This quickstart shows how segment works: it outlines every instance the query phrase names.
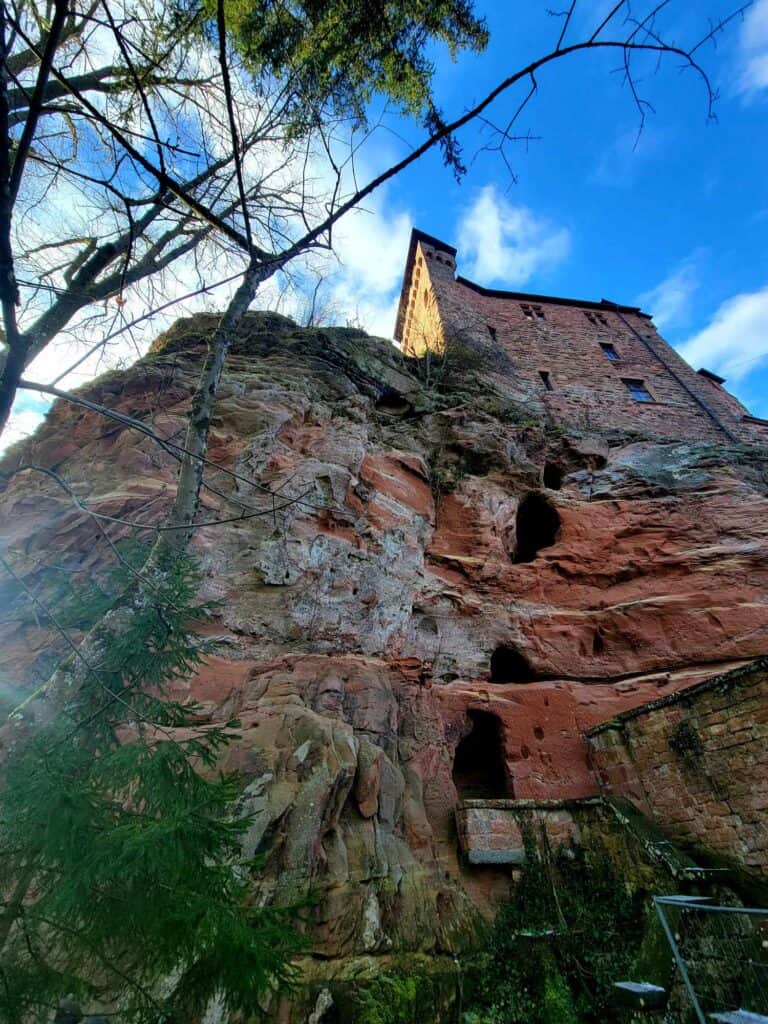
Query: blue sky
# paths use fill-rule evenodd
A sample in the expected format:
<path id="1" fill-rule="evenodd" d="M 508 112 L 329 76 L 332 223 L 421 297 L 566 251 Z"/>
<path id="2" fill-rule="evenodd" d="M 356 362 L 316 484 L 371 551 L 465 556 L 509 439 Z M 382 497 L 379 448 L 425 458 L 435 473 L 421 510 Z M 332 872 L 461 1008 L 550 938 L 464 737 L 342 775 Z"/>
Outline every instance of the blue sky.
<path id="1" fill-rule="evenodd" d="M 658 68 L 648 58 L 636 67 L 641 98 L 654 105 L 638 138 L 639 114 L 617 68 L 617 53 L 591 52 L 561 60 L 538 73 L 538 92 L 517 122 L 516 133 L 531 138 L 507 148 L 508 167 L 493 147 L 494 135 L 476 122 L 460 136 L 469 172 L 458 184 L 433 153 L 369 198 L 364 208 L 341 221 L 333 235 L 341 265 L 328 281 L 328 320 L 359 323 L 373 334 L 391 337 L 410 230 L 413 225 L 458 246 L 459 273 L 490 286 L 641 305 L 654 316 L 661 333 L 693 363 L 723 374 L 729 387 L 755 415 L 768 417 L 768 0 L 755 0 L 747 12 L 699 54 L 718 96 L 715 124 L 707 121 L 707 94 L 702 82 L 675 57 Z M 476 0 L 476 11 L 487 18 L 492 40 L 486 53 L 461 55 L 454 65 L 442 51 L 435 51 L 437 100 L 450 119 L 463 112 L 512 71 L 551 49 L 560 25 L 545 10 L 568 5 L 547 0 Z M 423 135 L 413 123 L 391 116 L 360 151 L 359 182 L 403 155 Z M 98 360 L 92 360 L 62 382 L 72 388 L 112 365 L 132 361 L 171 320 L 197 307 L 184 301 Z M 727 0 L 669 0 L 665 33 L 675 41 L 692 40 L 731 8 Z M 34 428 L 46 410 L 46 400 L 21 394 L 5 444 Z M 48 382 L 72 364 L 78 352 L 65 344 L 47 350 L 27 375 Z M 583 38 L 611 5 L 609 0 L 578 0 L 568 39 Z M 519 86 L 490 109 L 489 117 L 501 124 L 524 96 L 527 86 Z M 274 307 L 280 289 L 274 280 L 258 295 L 256 305 Z M 126 318 L 143 313 L 143 299 L 127 292 Z M 228 294 L 224 288 L 206 302 L 209 308 L 223 308 Z M 302 307 L 289 296 L 282 311 L 296 314 Z M 174 288 L 181 296 L 187 289 L 181 274 Z"/>
<path id="2" fill-rule="evenodd" d="M 638 140 L 638 113 L 618 73 L 616 54 L 581 54 L 540 72 L 538 93 L 517 123 L 517 134 L 538 137 L 507 149 L 515 182 L 497 152 L 482 151 L 492 137 L 476 128 L 461 136 L 470 171 L 459 185 L 432 157 L 390 185 L 383 214 L 400 217 L 458 246 L 459 272 L 486 285 L 638 304 L 655 315 L 658 328 L 694 363 L 723 373 L 729 386 L 756 414 L 768 417 L 768 0 L 761 0 L 700 55 L 719 94 L 716 123 L 708 123 L 706 93 L 701 81 L 674 57 L 656 73 L 652 61 L 638 66 L 641 96 L 654 105 Z M 492 38 L 488 52 L 479 56 L 462 56 L 456 65 L 438 54 L 438 97 L 446 113 L 459 112 L 481 97 L 501 76 L 547 48 L 558 26 L 544 9 L 568 5 L 481 0 L 475 8 L 487 16 Z M 668 33 L 675 39 L 689 39 L 729 7 L 726 3 L 701 1 L 673 4 Z M 584 12 L 573 24 L 573 37 L 606 6 L 596 0 L 582 1 Z M 492 116 L 502 122 L 524 94 L 519 90 L 494 108 Z"/>

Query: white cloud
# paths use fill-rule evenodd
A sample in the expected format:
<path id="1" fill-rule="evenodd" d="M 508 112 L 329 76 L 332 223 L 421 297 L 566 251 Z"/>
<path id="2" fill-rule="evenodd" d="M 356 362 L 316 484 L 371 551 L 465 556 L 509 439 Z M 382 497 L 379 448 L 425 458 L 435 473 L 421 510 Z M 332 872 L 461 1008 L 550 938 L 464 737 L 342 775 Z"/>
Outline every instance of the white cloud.
<path id="1" fill-rule="evenodd" d="M 641 170 L 646 163 L 660 152 L 664 139 L 660 132 L 647 123 L 641 129 L 639 122 L 618 136 L 604 148 L 588 177 L 590 184 L 620 188 L 631 187 L 635 182 Z"/>
<path id="2" fill-rule="evenodd" d="M 661 282 L 638 297 L 638 304 L 653 316 L 656 326 L 662 330 L 669 327 L 682 327 L 690 320 L 692 298 L 700 284 L 699 265 L 704 254 L 703 250 L 698 250 L 687 258 Z"/>
<path id="3" fill-rule="evenodd" d="M 44 414 L 36 411 L 28 410 L 19 412 L 11 412 L 7 424 L 0 437 L 0 453 L 18 441 L 34 432 L 44 420 Z"/>
<path id="4" fill-rule="evenodd" d="M 412 221 L 410 214 L 403 210 L 393 210 L 387 205 L 387 192 L 379 192 L 365 208 L 353 211 L 342 220 L 335 231 L 334 240 L 340 268 L 331 281 L 332 304 L 341 314 L 341 321 L 348 319 L 358 322 L 371 334 L 387 337 L 392 336 Z"/>
<path id="5" fill-rule="evenodd" d="M 493 184 L 483 188 L 458 225 L 459 250 L 466 261 L 469 275 L 482 283 L 501 282 L 509 286 L 525 284 L 536 272 L 548 269 L 563 260 L 569 253 L 571 241 L 570 232 L 538 217 L 528 207 L 513 204 L 500 195 Z"/>
<path id="6" fill-rule="evenodd" d="M 758 0 L 745 14 L 739 40 L 741 61 L 739 84 L 740 91 L 749 95 L 768 88 L 768 0 Z"/>
<path id="7" fill-rule="evenodd" d="M 368 200 L 364 208 L 353 209 L 340 220 L 333 231 L 333 253 L 312 253 L 293 262 L 284 274 L 272 280 L 256 305 L 262 308 L 273 308 L 304 325 L 311 310 L 314 323 L 333 324 L 354 324 L 374 336 L 391 338 L 394 330 L 397 306 L 412 222 L 411 214 L 390 204 L 387 190 L 383 189 Z"/>
<path id="8" fill-rule="evenodd" d="M 709 325 L 678 347 L 684 358 L 696 367 L 703 366 L 717 371 L 732 380 L 742 379 L 761 363 L 768 362 L 768 334 L 765 329 L 768 322 L 768 285 L 755 292 L 738 294 L 721 304 Z"/>

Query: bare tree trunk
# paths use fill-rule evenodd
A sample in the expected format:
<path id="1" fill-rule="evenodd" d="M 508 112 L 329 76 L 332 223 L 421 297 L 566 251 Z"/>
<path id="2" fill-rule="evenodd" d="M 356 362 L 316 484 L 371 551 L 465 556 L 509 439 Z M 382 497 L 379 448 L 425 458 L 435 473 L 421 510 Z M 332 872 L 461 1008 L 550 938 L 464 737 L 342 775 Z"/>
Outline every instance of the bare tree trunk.
<path id="1" fill-rule="evenodd" d="M 2 374 L 0 378 L 0 431 L 5 427 L 16 390 L 8 385 L 8 377 L 20 376 L 23 363 L 23 353 L 20 348 L 16 316 L 16 308 L 19 298 L 11 240 L 11 228 L 14 200 L 11 183 L 12 165 L 12 150 L 9 132 L 8 77 L 8 49 L 5 4 L 0 0 L 0 305 L 4 330 L 4 341 L 8 352 L 3 354 Z"/>
<path id="2" fill-rule="evenodd" d="M 209 344 L 208 353 L 192 402 L 184 445 L 185 450 L 180 467 L 176 497 L 168 522 L 171 528 L 160 535 L 150 556 L 150 563 L 155 564 L 167 556 L 180 553 L 188 545 L 197 511 L 204 470 L 204 459 L 207 448 L 211 419 L 224 366 L 234 333 L 254 298 L 258 287 L 276 271 L 277 264 L 264 264 L 254 259 L 250 264 L 226 311 L 223 315 Z"/>

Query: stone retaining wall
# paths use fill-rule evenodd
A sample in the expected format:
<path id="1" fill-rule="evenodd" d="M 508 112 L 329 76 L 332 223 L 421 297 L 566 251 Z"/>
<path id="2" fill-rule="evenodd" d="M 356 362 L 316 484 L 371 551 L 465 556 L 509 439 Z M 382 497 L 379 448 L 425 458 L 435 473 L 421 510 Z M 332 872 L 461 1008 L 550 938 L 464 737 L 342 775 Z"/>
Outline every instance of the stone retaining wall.
<path id="1" fill-rule="evenodd" d="M 494 800 L 467 799 L 458 804 L 456 816 L 460 848 L 469 864 L 482 865 L 522 865 L 526 858 L 524 829 L 529 825 L 532 829 L 532 838 L 539 842 L 543 832 L 552 848 L 579 844 L 581 839 L 579 826 L 572 813 L 573 809 L 600 805 L 602 801 L 598 798 L 574 801 L 548 800 L 543 801 L 498 799 Z"/>
<path id="2" fill-rule="evenodd" d="M 753 876 L 768 881 L 768 659 L 759 659 L 754 663 L 620 715 L 586 733 L 592 762 L 606 794 L 627 797 L 673 839 L 700 853 L 745 869 Z"/>

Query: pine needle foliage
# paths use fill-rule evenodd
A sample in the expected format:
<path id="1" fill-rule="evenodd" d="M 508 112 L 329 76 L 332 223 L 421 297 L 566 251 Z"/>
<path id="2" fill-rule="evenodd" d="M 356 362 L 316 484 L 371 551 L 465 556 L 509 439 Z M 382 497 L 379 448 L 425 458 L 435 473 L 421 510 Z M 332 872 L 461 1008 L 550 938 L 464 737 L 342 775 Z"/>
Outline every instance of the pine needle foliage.
<path id="1" fill-rule="evenodd" d="M 286 92 L 288 117 L 296 134 L 301 136 L 337 117 L 348 118 L 361 127 L 367 124 L 368 107 L 377 96 L 420 121 L 430 133 L 441 131 L 445 123 L 433 95 L 434 64 L 431 56 L 440 45 L 446 48 L 452 60 L 463 50 L 479 52 L 486 48 L 489 36 L 485 20 L 475 15 L 472 0 L 282 0 L 175 0 L 187 20 L 191 12 L 203 16 L 208 31 L 214 36 L 217 10 L 222 1 L 229 33 L 257 85 L 276 77 Z M 459 175 L 465 171 L 456 139 L 449 136 L 441 143 L 444 162 Z"/>
<path id="2" fill-rule="evenodd" d="M 289 958 L 302 946 L 285 910 L 249 908 L 246 888 L 256 864 L 242 861 L 240 841 L 248 820 L 234 819 L 229 811 L 238 791 L 236 779 L 216 771 L 222 750 L 236 734 L 237 722 L 201 726 L 199 706 L 174 699 L 168 684 L 193 672 L 210 649 L 191 628 L 212 611 L 197 599 L 198 575 L 186 555 L 154 576 L 150 586 L 129 588 L 121 605 L 108 614 L 120 616 L 120 628 L 74 691 L 47 700 L 45 722 L 16 723 L 16 737 L 3 759 L 0 800 L 0 1020 L 5 1024 L 49 1023 L 60 998 L 71 993 L 84 1006 L 99 1006 L 127 1024 L 188 1024 L 215 996 L 229 1009 L 256 1015 L 267 990 L 290 980 Z"/>

